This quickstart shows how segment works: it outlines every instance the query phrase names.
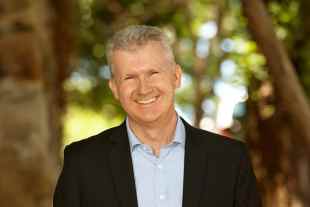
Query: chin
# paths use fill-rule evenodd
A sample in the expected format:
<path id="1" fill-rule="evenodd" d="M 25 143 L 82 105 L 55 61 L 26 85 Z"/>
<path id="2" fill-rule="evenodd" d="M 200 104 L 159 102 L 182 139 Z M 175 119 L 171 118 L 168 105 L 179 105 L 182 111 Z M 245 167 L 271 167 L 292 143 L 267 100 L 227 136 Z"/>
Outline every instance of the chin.
<path id="1" fill-rule="evenodd" d="M 137 120 L 139 120 L 139 122 L 143 122 L 148 123 L 156 122 L 159 118 L 161 116 L 157 116 L 153 114 L 147 114 L 142 117 L 137 117 Z"/>
<path id="2" fill-rule="evenodd" d="M 132 114 L 132 116 L 131 117 L 138 122 L 143 123 L 156 123 L 158 121 L 162 121 L 166 119 L 168 119 L 166 118 L 172 114 L 168 111 L 148 111 L 150 112 L 146 112 L 142 113 L 143 112 Z"/>

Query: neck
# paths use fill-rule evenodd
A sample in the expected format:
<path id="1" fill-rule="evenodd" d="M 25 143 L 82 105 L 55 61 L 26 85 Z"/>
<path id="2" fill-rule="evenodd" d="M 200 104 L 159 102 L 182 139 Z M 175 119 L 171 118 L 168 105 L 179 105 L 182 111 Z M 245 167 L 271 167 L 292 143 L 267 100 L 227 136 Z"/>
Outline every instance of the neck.
<path id="1" fill-rule="evenodd" d="M 172 140 L 175 132 L 177 121 L 177 116 L 175 111 L 169 116 L 167 116 L 167 118 L 163 120 L 154 122 L 155 123 L 150 123 L 140 124 L 129 118 L 128 119 L 130 128 L 142 143 L 151 146 L 151 147 L 156 155 L 159 155 L 159 153 L 161 146 L 169 144 Z"/>

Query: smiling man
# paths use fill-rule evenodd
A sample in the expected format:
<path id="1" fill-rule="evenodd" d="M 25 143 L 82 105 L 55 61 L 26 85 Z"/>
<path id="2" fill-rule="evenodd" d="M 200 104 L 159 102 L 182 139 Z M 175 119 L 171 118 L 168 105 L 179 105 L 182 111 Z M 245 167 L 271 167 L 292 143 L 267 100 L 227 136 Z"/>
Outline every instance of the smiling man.
<path id="1" fill-rule="evenodd" d="M 127 114 L 127 118 L 120 126 L 110 129 L 88 139 L 74 143 L 66 147 L 64 157 L 64 166 L 58 181 L 54 196 L 54 207 L 172 207 L 192 207 L 205 206 L 228 207 L 261 207 L 261 202 L 256 187 L 256 181 L 247 151 L 243 143 L 236 141 L 190 126 L 175 112 L 174 103 L 175 90 L 180 86 L 182 72 L 180 66 L 176 64 L 172 50 L 165 35 L 159 28 L 141 25 L 128 27 L 116 33 L 111 39 L 107 48 L 107 56 L 112 75 L 109 85 L 116 99 L 120 101 L 121 105 Z"/>

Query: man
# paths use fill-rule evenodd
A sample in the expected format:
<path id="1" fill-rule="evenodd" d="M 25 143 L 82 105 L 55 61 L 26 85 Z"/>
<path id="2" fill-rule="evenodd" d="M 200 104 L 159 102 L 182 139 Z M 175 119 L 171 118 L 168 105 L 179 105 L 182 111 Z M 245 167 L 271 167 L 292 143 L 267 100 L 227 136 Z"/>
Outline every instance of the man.
<path id="1" fill-rule="evenodd" d="M 159 28 L 148 26 L 130 26 L 115 34 L 108 45 L 107 56 L 112 75 L 109 85 L 114 95 L 120 102 L 127 114 L 127 119 L 119 126 L 108 130 L 88 139 L 74 143 L 66 147 L 64 157 L 64 166 L 58 181 L 54 196 L 54 207 L 179 207 L 261 207 L 260 200 L 257 190 L 255 178 L 245 146 L 240 142 L 225 138 L 215 134 L 192 127 L 177 115 L 174 106 L 174 95 L 181 82 L 181 67 L 175 63 L 174 56 L 164 33 Z"/>

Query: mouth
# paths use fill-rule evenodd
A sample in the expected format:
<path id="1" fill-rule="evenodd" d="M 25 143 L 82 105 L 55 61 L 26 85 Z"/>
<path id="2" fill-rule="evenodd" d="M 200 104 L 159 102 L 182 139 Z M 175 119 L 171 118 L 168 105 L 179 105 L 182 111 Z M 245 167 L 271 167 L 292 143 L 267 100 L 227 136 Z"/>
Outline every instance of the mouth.
<path id="1" fill-rule="evenodd" d="M 158 96 L 156 96 L 151 98 L 145 99 L 137 100 L 135 101 L 139 104 L 146 105 L 154 103 L 158 98 Z"/>

